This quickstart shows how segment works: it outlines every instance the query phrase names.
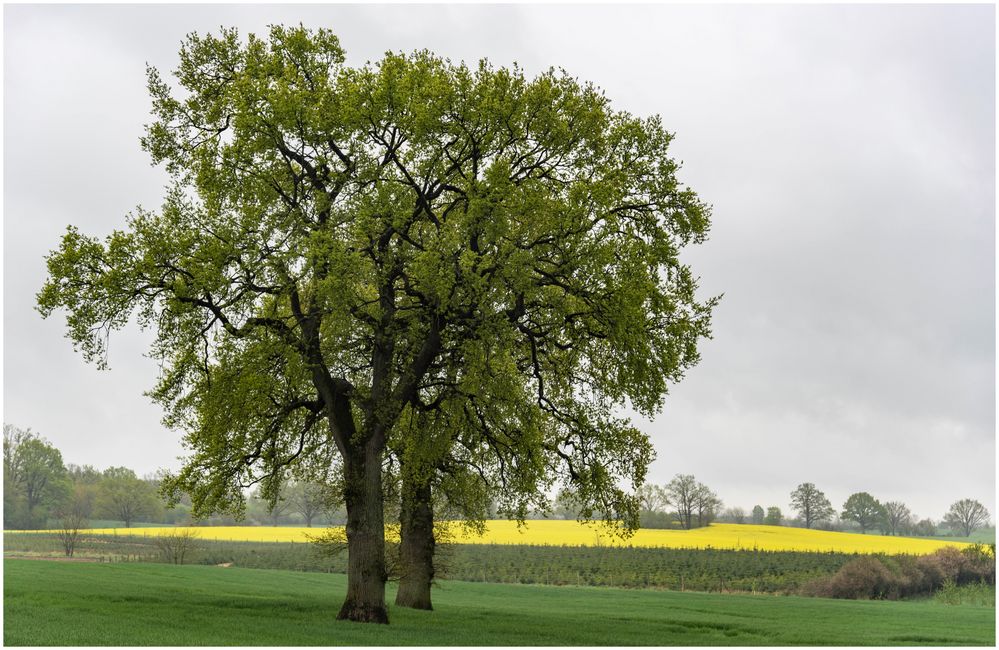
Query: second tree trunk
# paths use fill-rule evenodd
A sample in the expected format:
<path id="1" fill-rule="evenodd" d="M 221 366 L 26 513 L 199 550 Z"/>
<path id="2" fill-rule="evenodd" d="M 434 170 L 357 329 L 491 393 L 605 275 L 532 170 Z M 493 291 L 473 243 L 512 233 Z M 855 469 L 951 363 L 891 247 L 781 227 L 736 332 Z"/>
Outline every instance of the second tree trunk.
<path id="1" fill-rule="evenodd" d="M 431 587 L 434 575 L 434 566 L 433 562 L 435 545 L 431 486 L 427 483 L 403 479 L 400 517 L 401 531 L 400 554 L 400 564 L 401 576 L 395 604 L 402 607 L 427 610 L 432 610 Z"/>

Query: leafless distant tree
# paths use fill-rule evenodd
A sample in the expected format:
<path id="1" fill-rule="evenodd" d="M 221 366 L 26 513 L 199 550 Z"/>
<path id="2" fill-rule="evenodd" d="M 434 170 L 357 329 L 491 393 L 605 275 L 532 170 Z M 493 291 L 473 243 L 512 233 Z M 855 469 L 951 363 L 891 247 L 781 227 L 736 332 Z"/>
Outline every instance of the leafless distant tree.
<path id="1" fill-rule="evenodd" d="M 181 528 L 171 532 L 155 536 L 155 544 L 164 560 L 169 563 L 178 564 L 184 564 L 185 558 L 190 552 L 197 548 L 200 537 L 199 531 L 189 528 Z"/>
<path id="2" fill-rule="evenodd" d="M 694 517 L 697 517 L 697 526 L 704 526 L 709 524 L 721 508 L 722 502 L 713 491 L 703 484 L 696 481 L 695 476 L 678 474 L 665 488 L 665 496 L 669 504 L 673 506 L 682 527 L 688 530 L 694 526 Z"/>
<path id="3" fill-rule="evenodd" d="M 313 519 L 320 515 L 326 507 L 327 495 L 323 486 L 311 482 L 299 481 L 289 486 L 286 493 L 287 499 L 293 510 L 303 517 L 307 527 L 311 527 Z"/>
<path id="4" fill-rule="evenodd" d="M 935 523 L 932 519 L 927 518 L 920 520 L 913 525 L 913 535 L 931 537 L 937 535 L 937 528 Z"/>
<path id="5" fill-rule="evenodd" d="M 287 511 L 291 508 L 291 503 L 283 498 L 278 500 L 272 505 L 268 506 L 268 514 L 271 519 L 272 526 L 278 526 L 280 518 L 285 515 Z"/>
<path id="6" fill-rule="evenodd" d="M 675 508 L 679 522 L 683 528 L 688 529 L 692 528 L 692 519 L 696 506 L 698 484 L 693 475 L 685 475 L 677 474 L 666 487 L 666 491 L 669 502 Z"/>
<path id="7" fill-rule="evenodd" d="M 722 502 L 713 491 L 703 484 L 698 483 L 695 493 L 694 507 L 696 514 L 698 527 L 709 525 L 714 519 L 716 514 L 722 505 Z"/>
<path id="8" fill-rule="evenodd" d="M 744 509 L 740 507 L 727 508 L 722 514 L 722 517 L 729 522 L 737 524 L 745 524 L 746 520 L 746 514 Z"/>
<path id="9" fill-rule="evenodd" d="M 645 483 L 636 492 L 636 496 L 639 498 L 642 510 L 653 512 L 663 512 L 669 503 L 666 491 L 662 486 L 649 483 Z"/>
<path id="10" fill-rule="evenodd" d="M 884 520 L 886 529 L 885 532 L 889 535 L 898 535 L 910 525 L 912 516 L 911 511 L 901 502 L 892 501 L 884 503 L 885 515 Z"/>
<path id="11" fill-rule="evenodd" d="M 89 526 L 88 514 L 90 506 L 89 493 L 84 486 L 76 486 L 72 493 L 57 513 L 58 526 L 56 534 L 62 544 L 66 557 L 73 557 L 83 529 Z"/>
<path id="12" fill-rule="evenodd" d="M 979 501 L 971 499 L 963 499 L 952 504 L 943 521 L 953 530 L 961 531 L 965 537 L 970 536 L 973 531 L 988 524 L 989 520 L 989 512 Z"/>

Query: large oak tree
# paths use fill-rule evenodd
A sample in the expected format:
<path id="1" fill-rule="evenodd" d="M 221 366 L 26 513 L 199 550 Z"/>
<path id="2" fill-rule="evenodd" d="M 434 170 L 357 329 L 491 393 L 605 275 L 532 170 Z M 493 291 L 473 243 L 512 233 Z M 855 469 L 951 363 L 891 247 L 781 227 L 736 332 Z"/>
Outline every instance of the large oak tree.
<path id="1" fill-rule="evenodd" d="M 454 64 L 425 52 L 386 55 L 379 63 L 347 67 L 338 41 L 331 31 L 276 27 L 263 39 L 225 30 L 218 36 L 189 36 L 182 46 L 175 91 L 154 68 L 148 73 L 155 114 L 142 145 L 175 179 L 160 211 L 139 210 L 103 241 L 70 228 L 48 260 L 49 278 L 38 298 L 42 315 L 65 308 L 70 337 L 87 359 L 104 366 L 106 336 L 134 318 L 157 332 L 152 352 L 165 369 L 151 395 L 167 409 L 166 423 L 183 431 L 191 456 L 166 486 L 190 494 L 195 514 L 242 509 L 244 489 L 260 482 L 263 494 L 274 499 L 289 468 L 306 477 L 337 468 L 347 512 L 348 592 L 340 618 L 386 623 L 383 494 L 383 464 L 393 457 L 413 468 L 415 492 L 429 479 L 458 492 L 503 476 L 522 495 L 564 476 L 583 510 L 632 519 L 638 503 L 619 483 L 641 484 L 653 451 L 647 437 L 611 413 L 626 404 L 645 414 L 661 408 L 668 386 L 698 359 L 697 342 L 707 335 L 713 299 L 698 300 L 693 272 L 679 260 L 682 246 L 703 241 L 709 225 L 708 208 L 676 179 L 677 163 L 666 153 L 672 137 L 656 118 L 641 119 L 614 109 L 599 89 L 552 70 L 528 80 L 521 70 Z M 450 420 L 430 431 L 410 425 L 436 416 Z"/>

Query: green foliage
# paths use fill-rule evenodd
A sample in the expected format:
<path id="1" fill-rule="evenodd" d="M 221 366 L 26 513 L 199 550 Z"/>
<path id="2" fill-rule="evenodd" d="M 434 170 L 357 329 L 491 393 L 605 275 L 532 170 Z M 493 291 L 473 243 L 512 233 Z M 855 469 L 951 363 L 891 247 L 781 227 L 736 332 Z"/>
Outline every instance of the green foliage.
<path id="1" fill-rule="evenodd" d="M 312 482 L 299 480 L 289 484 L 285 490 L 285 494 L 291 510 L 296 514 L 300 516 L 307 527 L 312 527 L 313 521 L 325 514 L 329 520 L 330 515 L 334 515 L 342 502 L 339 491 L 332 487 Z"/>
<path id="2" fill-rule="evenodd" d="M 934 522 L 929 519 L 923 519 L 913 525 L 911 533 L 917 536 L 933 537 L 937 535 L 937 528 Z"/>
<path id="3" fill-rule="evenodd" d="M 883 526 L 886 516 L 886 512 L 883 505 L 867 492 L 853 493 L 844 504 L 841 517 L 845 520 L 850 520 L 856 522 L 862 532 L 879 525 Z"/>
<path id="4" fill-rule="evenodd" d="M 764 510 L 762 506 L 756 504 L 752 511 L 751 520 L 753 524 L 757 525 L 761 525 L 764 523 L 766 515 Z"/>
<path id="5" fill-rule="evenodd" d="M 778 646 L 995 645 L 995 611 L 993 607 L 940 605 L 932 602 L 852 602 L 807 598 L 660 592 L 656 591 L 447 582 L 436 592 L 433 613 L 391 607 L 392 626 L 365 626 L 333 620 L 337 595 L 347 587 L 344 576 L 197 566 L 119 564 L 76 564 L 6 560 L 4 574 L 4 641 L 6 646 L 163 645 L 229 646 L 234 645 L 307 646 L 351 645 L 395 646 L 408 645 L 625 646 L 707 646 L 752 645 Z"/>
<path id="6" fill-rule="evenodd" d="M 5 423 L 3 432 L 4 468 L 4 527 L 16 529 L 44 528 L 48 517 L 70 494 L 70 486 L 61 453 L 45 440 L 29 430 L 22 430 Z"/>
<path id="7" fill-rule="evenodd" d="M 767 508 L 766 516 L 763 521 L 764 525 L 780 526 L 783 519 L 782 513 L 779 507 L 773 506 Z"/>
<path id="8" fill-rule="evenodd" d="M 835 512 L 830 502 L 823 492 L 817 489 L 813 483 L 802 483 L 791 494 L 791 506 L 797 510 L 800 517 L 804 520 L 806 528 L 811 528 L 813 523 L 829 520 Z"/>
<path id="9" fill-rule="evenodd" d="M 949 580 L 933 597 L 934 602 L 949 605 L 969 605 L 973 606 L 995 608 L 996 589 L 994 584 L 990 585 L 984 582 L 974 583 L 959 586 Z"/>
<path id="10" fill-rule="evenodd" d="M 157 518 L 161 506 L 155 488 L 147 482 L 138 478 L 132 470 L 124 467 L 111 467 L 104 472 L 97 488 L 95 510 L 98 515 L 121 521 L 129 528 L 133 522 Z"/>
<path id="11" fill-rule="evenodd" d="M 679 528 L 680 524 L 676 521 L 674 513 L 649 511 L 643 510 L 641 513 L 641 527 L 651 529 L 666 529 Z"/>
<path id="12" fill-rule="evenodd" d="M 176 92 L 155 68 L 147 74 L 154 115 L 142 145 L 175 181 L 158 213 L 136 210 L 123 228 L 100 240 L 70 227 L 48 261 L 49 278 L 37 298 L 43 316 L 66 309 L 68 335 L 87 360 L 104 367 L 107 335 L 134 318 L 157 335 L 151 353 L 166 369 L 150 395 L 166 409 L 166 423 L 183 431 L 191 454 L 180 473 L 164 483 L 173 496 L 187 492 L 195 518 L 214 512 L 242 513 L 245 487 L 260 484 L 262 497 L 273 502 L 289 466 L 316 480 L 363 457 L 367 445 L 408 458 L 410 466 L 439 467 L 450 501 L 482 508 L 490 488 L 502 513 L 519 516 L 557 481 L 566 483 L 586 519 L 596 513 L 637 526 L 638 503 L 622 484 L 641 484 L 654 452 L 647 437 L 613 412 L 626 403 L 644 415 L 658 411 L 668 390 L 698 359 L 697 342 L 708 334 L 714 299 L 698 300 L 694 273 L 679 260 L 682 247 L 705 240 L 711 210 L 676 178 L 679 166 L 667 153 L 672 137 L 657 117 L 642 119 L 614 109 L 600 90 L 553 69 L 529 80 L 520 69 L 457 65 L 426 52 L 386 55 L 379 63 L 347 68 L 338 39 L 330 31 L 274 26 L 266 37 L 242 39 L 231 29 L 214 36 L 190 35 L 181 48 Z M 433 428 L 402 426 L 423 414 L 435 417 Z"/>

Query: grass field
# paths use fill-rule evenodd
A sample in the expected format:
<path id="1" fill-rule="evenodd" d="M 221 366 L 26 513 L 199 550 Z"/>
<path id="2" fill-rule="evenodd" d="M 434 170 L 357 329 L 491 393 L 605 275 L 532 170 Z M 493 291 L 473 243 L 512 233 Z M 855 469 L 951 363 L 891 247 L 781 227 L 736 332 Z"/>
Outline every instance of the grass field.
<path id="1" fill-rule="evenodd" d="M 947 545 L 964 546 L 963 542 L 944 540 L 833 532 L 776 526 L 720 524 L 689 530 L 641 529 L 625 541 L 597 527 L 584 525 L 575 521 L 553 520 L 531 520 L 519 529 L 514 521 L 497 520 L 487 522 L 487 532 L 481 536 L 469 533 L 460 526 L 453 526 L 454 542 L 464 544 L 501 544 L 696 548 L 863 553 L 888 553 L 927 554 Z M 309 535 L 316 535 L 321 529 L 313 528 L 244 526 L 240 527 L 200 527 L 196 529 L 201 537 L 206 540 L 307 542 Z M 91 529 L 87 534 L 106 534 L 148 536 L 168 534 L 178 528 Z"/>
<path id="2" fill-rule="evenodd" d="M 700 594 L 594 588 L 552 587 L 445 582 L 435 593 L 436 612 L 420 612 L 390 607 L 391 626 L 370 626 L 333 620 L 345 590 L 345 576 L 211 567 L 138 564 L 78 564 L 23 560 L 4 560 L 4 644 L 9 645 L 753 645 L 995 645 L 995 608 L 963 605 L 952 606 L 930 602 L 838 601 L 810 598 Z"/>
<path id="3" fill-rule="evenodd" d="M 973 531 L 969 537 L 944 536 L 934 537 L 930 539 L 945 540 L 949 540 L 973 543 L 980 543 L 985 544 L 996 543 L 996 531 L 995 527 L 990 527 Z"/>

